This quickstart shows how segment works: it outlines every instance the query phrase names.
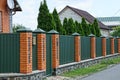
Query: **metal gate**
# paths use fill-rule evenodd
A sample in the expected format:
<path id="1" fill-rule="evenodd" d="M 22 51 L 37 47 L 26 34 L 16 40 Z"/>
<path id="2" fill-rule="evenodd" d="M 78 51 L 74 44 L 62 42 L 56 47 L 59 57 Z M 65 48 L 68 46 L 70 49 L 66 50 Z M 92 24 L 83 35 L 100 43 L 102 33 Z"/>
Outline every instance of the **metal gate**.
<path id="1" fill-rule="evenodd" d="M 105 54 L 110 55 L 111 53 L 111 49 L 110 38 L 107 38 L 106 41 L 106 51 L 107 53 Z"/>
<path id="2" fill-rule="evenodd" d="M 52 43 L 51 36 L 52 35 L 48 34 L 46 36 L 46 50 L 47 48 L 46 57 L 46 75 L 50 76 L 51 74 L 52 76 Z"/>
<path id="3" fill-rule="evenodd" d="M 91 52 L 90 48 L 91 50 L 90 43 L 90 37 L 81 37 L 81 58 L 82 60 L 89 59 L 90 59 L 90 50 Z"/>
<path id="4" fill-rule="evenodd" d="M 102 39 L 100 37 L 96 37 L 96 57 L 98 57 L 102 56 Z"/>
<path id="5" fill-rule="evenodd" d="M 32 50 L 32 70 L 37 70 L 37 38 L 36 34 L 33 33 L 33 37 Z"/>

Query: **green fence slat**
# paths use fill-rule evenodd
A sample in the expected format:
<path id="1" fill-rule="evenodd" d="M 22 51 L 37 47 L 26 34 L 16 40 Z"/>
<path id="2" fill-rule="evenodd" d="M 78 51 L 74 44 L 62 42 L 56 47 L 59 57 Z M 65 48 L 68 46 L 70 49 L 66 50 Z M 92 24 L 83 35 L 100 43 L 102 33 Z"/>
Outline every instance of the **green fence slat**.
<path id="1" fill-rule="evenodd" d="M 102 41 L 101 37 L 96 37 L 96 57 L 98 57 L 102 56 Z"/>
<path id="2" fill-rule="evenodd" d="M 19 73 L 20 71 L 20 39 L 19 41 L 20 37 L 19 38 L 20 35 L 16 33 L 8 34 L 3 33 L 1 34 L 0 35 L 0 73 Z"/>
<path id="3" fill-rule="evenodd" d="M 110 55 L 111 53 L 111 48 L 110 44 L 111 46 L 110 42 L 110 38 L 107 38 L 106 41 L 106 51 L 107 55 Z"/>
<path id="4" fill-rule="evenodd" d="M 59 39 L 61 39 L 59 41 L 60 47 L 59 51 L 60 49 L 60 65 L 61 65 L 74 62 L 75 61 L 75 57 L 74 44 L 74 36 L 70 36 L 66 35 L 68 36 L 64 35 L 60 35 Z"/>
<path id="5" fill-rule="evenodd" d="M 116 37 L 114 40 L 114 49 L 115 53 L 118 53 L 118 39 Z"/>

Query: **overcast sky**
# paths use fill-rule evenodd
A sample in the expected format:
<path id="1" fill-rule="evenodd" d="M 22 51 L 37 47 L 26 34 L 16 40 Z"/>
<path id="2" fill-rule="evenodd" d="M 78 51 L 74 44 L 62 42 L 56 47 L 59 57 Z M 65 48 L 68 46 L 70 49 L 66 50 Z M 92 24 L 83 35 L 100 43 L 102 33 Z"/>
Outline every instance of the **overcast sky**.
<path id="1" fill-rule="evenodd" d="M 84 10 L 88 12 L 94 16 L 95 17 L 104 17 L 108 16 L 106 17 L 110 16 L 108 17 L 115 16 L 120 16 L 120 0 L 47 0 L 48 7 L 51 13 L 55 7 L 58 11 L 59 12 L 61 10 L 67 5 L 77 8 Z M 13 24 L 21 24 L 33 30 L 37 28 L 37 18 L 40 5 L 40 2 L 43 0 L 17 0 L 19 3 L 22 9 L 22 12 L 15 13 L 17 14 L 13 16 Z"/>

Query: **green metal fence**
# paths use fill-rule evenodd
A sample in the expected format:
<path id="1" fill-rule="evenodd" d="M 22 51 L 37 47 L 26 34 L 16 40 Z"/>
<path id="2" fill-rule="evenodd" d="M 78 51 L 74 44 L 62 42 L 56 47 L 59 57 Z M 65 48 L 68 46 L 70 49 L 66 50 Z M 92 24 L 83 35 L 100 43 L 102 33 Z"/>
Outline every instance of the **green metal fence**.
<path id="1" fill-rule="evenodd" d="M 90 50 L 91 52 L 90 47 L 90 37 L 81 37 L 81 58 L 82 60 L 89 59 L 90 59 Z"/>
<path id="2" fill-rule="evenodd" d="M 10 72 L 14 73 L 18 73 L 20 70 L 20 53 L 19 55 L 20 52 L 20 48 L 19 50 L 20 46 L 20 42 L 19 38 L 20 40 L 20 35 L 18 34 L 0 34 L 0 73 L 12 73 Z"/>
<path id="3" fill-rule="evenodd" d="M 52 35 L 48 34 L 46 36 L 46 51 L 47 49 L 46 56 L 46 75 L 52 75 L 52 41 L 51 36 Z"/>
<path id="4" fill-rule="evenodd" d="M 74 36 L 70 36 L 60 35 L 59 41 L 60 47 L 60 65 L 70 63 L 75 61 L 75 57 L 74 44 Z"/>
<path id="5" fill-rule="evenodd" d="M 108 39 L 107 37 L 106 42 L 106 54 L 109 55 L 111 54 L 111 47 L 110 44 L 111 46 L 110 42 L 111 42 L 109 37 Z"/>
<path id="6" fill-rule="evenodd" d="M 102 56 L 102 39 L 100 37 L 96 37 L 96 57 L 98 57 Z"/>
<path id="7" fill-rule="evenodd" d="M 115 53 L 118 53 L 118 39 L 116 37 L 114 40 L 114 47 Z"/>
<path id="8" fill-rule="evenodd" d="M 32 70 L 37 70 L 37 34 L 33 33 L 33 41 L 34 39 L 36 44 L 32 44 Z"/>

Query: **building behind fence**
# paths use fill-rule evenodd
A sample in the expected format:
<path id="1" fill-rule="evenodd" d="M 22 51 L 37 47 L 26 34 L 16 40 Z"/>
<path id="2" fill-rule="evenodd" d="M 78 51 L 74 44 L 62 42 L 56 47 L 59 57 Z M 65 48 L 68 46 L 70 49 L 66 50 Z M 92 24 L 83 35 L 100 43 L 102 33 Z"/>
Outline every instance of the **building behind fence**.
<path id="1" fill-rule="evenodd" d="M 57 69 L 61 66 L 63 66 L 67 64 L 76 62 L 80 62 L 83 60 L 90 59 L 94 59 L 97 57 L 104 57 L 108 55 L 112 55 L 118 53 L 120 53 L 120 38 L 114 38 L 112 37 L 108 38 L 101 36 L 103 37 L 96 37 L 93 35 L 92 34 L 88 37 L 81 36 L 77 33 L 75 33 L 72 35 L 59 35 L 57 31 L 51 30 L 50 32 L 46 33 L 42 30 L 40 29 L 38 29 L 33 32 L 31 30 L 23 29 L 25 30 L 20 30 L 16 33 L 9 34 L 3 33 L 0 34 L 0 72 L 1 74 L 6 73 L 21 73 L 24 75 L 29 73 L 30 74 L 34 74 L 33 72 L 37 71 L 36 74 L 36 76 L 38 72 L 41 73 L 43 73 L 45 75 L 49 75 L 56 74 Z"/>

